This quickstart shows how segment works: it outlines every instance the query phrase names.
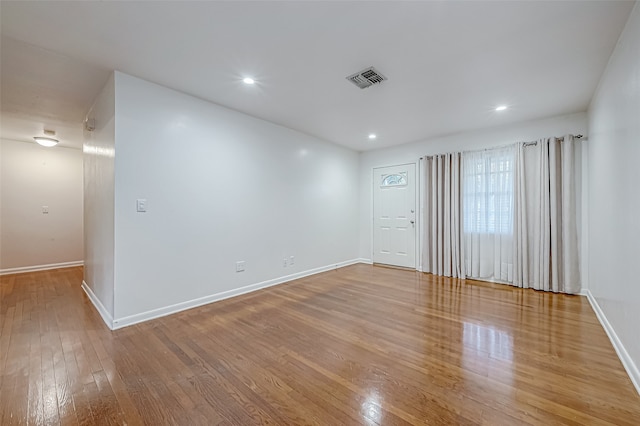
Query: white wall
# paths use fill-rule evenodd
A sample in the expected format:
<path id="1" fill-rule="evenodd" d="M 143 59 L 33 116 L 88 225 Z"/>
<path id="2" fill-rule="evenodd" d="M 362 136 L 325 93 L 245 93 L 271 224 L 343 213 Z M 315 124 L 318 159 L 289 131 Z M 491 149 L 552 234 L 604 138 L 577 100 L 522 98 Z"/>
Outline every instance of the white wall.
<path id="1" fill-rule="evenodd" d="M 358 249 L 358 153 L 121 73 L 116 73 L 115 246 L 115 323 L 133 322 L 157 309 L 165 310 L 171 305 L 193 301 L 254 284 L 355 259 Z M 147 213 L 136 213 L 137 198 L 147 199 Z M 235 273 L 235 261 L 246 261 L 246 271 Z M 284 256 L 295 256 L 295 264 L 283 267 Z"/>
<path id="2" fill-rule="evenodd" d="M 408 163 L 417 163 L 421 156 L 451 152 L 495 147 L 525 141 L 533 141 L 541 138 L 569 134 L 587 134 L 587 113 L 574 114 L 527 122 L 512 125 L 456 134 L 398 146 L 391 148 L 360 153 L 360 206 L 359 213 L 360 239 L 359 254 L 361 258 L 372 259 L 372 169 L 376 167 Z M 577 156 L 583 155 L 578 151 Z M 579 232 L 581 224 L 578 225 Z"/>
<path id="3" fill-rule="evenodd" d="M 61 147 L 45 148 L 33 142 L 24 142 L 2 139 L 0 143 L 0 273 L 17 272 L 46 266 L 71 262 L 79 263 L 83 260 L 82 219 L 82 154 L 80 150 Z M 42 214 L 42 206 L 48 206 L 49 214 Z"/>
<path id="4" fill-rule="evenodd" d="M 84 231 L 85 253 L 84 281 L 101 305 L 101 314 L 109 321 L 113 317 L 114 309 L 114 193 L 115 115 L 115 92 L 114 79 L 112 75 L 89 111 L 88 117 L 94 120 L 96 129 L 92 132 L 84 131 L 84 215 L 85 227 Z"/>
<path id="5" fill-rule="evenodd" d="M 589 280 L 590 290 L 626 351 L 626 367 L 639 387 L 640 379 L 637 367 L 640 363 L 640 275 L 636 269 L 640 255 L 640 30 L 640 5 L 636 4 L 602 78 L 589 110 L 590 141 L 589 146 L 589 241 L 590 248 L 589 265 Z"/>

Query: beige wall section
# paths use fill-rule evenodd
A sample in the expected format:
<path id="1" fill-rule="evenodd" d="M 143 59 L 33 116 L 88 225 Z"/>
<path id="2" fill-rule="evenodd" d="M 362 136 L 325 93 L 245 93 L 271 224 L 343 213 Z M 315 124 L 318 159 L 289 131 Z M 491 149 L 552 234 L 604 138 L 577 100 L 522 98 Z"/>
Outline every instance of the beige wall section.
<path id="1" fill-rule="evenodd" d="M 59 147 L 45 148 L 33 143 L 1 139 L 0 144 L 0 273 L 10 272 L 16 268 L 27 268 L 62 263 L 83 261 L 83 174 L 82 151 L 75 149 Z M 43 215 L 43 206 L 48 206 L 48 213 Z"/>

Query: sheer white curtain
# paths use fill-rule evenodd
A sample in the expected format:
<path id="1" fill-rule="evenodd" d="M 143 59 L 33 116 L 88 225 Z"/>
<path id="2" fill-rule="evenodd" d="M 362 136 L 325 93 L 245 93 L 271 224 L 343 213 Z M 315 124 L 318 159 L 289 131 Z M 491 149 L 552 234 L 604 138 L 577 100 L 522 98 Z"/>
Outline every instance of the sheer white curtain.
<path id="1" fill-rule="evenodd" d="M 461 229 L 461 153 L 451 153 L 424 158 L 422 165 L 425 181 L 424 201 L 425 205 L 423 221 L 424 226 L 422 259 L 423 271 L 443 276 L 464 278 L 463 244 Z"/>
<path id="2" fill-rule="evenodd" d="M 468 277 L 485 280 L 511 283 L 513 279 L 513 234 L 515 214 L 514 209 L 514 177 L 515 145 L 506 147 L 474 152 L 464 152 L 463 157 L 463 200 L 465 272 Z"/>
<path id="3" fill-rule="evenodd" d="M 531 144 L 518 144 L 515 168 L 515 200 L 516 220 L 514 238 L 514 277 L 513 284 L 522 287 L 555 292 L 578 293 L 581 289 L 578 254 L 575 167 L 575 139 L 571 134 L 561 139 L 543 139 Z"/>

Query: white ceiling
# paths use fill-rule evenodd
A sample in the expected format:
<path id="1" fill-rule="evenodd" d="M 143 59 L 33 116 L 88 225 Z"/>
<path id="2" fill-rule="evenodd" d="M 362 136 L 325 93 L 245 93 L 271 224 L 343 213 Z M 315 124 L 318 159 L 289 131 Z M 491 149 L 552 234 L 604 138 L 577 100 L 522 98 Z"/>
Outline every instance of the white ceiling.
<path id="1" fill-rule="evenodd" d="M 361 151 L 430 138 L 434 136 L 586 110 L 601 75 L 634 3 L 629 1 L 407 2 L 392 1 L 248 2 L 1 2 L 1 81 L 2 137 L 28 141 L 45 127 L 54 127 L 65 145 L 80 146 L 82 117 L 113 68 L 249 114 Z M 389 81 L 367 89 L 359 89 L 344 78 L 373 64 Z M 249 87 L 241 82 L 243 76 L 254 76 L 258 84 Z M 511 107 L 500 114 L 493 109 L 501 103 Z M 373 143 L 366 138 L 371 131 L 379 135 Z"/>

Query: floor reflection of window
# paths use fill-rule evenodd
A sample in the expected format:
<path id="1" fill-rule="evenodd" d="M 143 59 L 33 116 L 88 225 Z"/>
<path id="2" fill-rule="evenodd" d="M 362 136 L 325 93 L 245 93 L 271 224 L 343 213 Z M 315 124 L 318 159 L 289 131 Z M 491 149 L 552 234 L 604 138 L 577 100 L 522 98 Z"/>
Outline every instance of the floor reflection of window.
<path id="1" fill-rule="evenodd" d="M 463 332 L 463 342 L 465 349 L 474 349 L 481 352 L 487 353 L 490 357 L 510 361 L 513 359 L 513 337 L 507 332 L 491 327 L 465 322 Z"/>
<path id="2" fill-rule="evenodd" d="M 380 398 L 377 391 L 373 391 L 368 394 L 365 400 L 361 405 L 361 413 L 366 423 L 377 424 L 382 420 L 382 409 L 380 403 Z"/>
<path id="3" fill-rule="evenodd" d="M 487 377 L 503 384 L 511 384 L 513 380 L 513 336 L 507 332 L 493 327 L 470 323 L 464 323 L 463 330 L 463 349 L 462 364 L 465 371 L 477 373 L 473 375 L 465 375 L 466 379 L 477 379 L 486 380 Z"/>
<path id="4" fill-rule="evenodd" d="M 463 326 L 463 348 L 462 365 L 463 371 L 470 374 L 464 374 L 462 383 L 467 384 L 474 389 L 479 385 L 491 393 L 492 389 L 501 394 L 502 398 L 516 398 L 515 388 L 513 387 L 514 375 L 513 351 L 514 347 L 514 338 L 509 332 L 488 326 L 465 322 Z M 504 385 L 510 386 L 505 389 Z"/>

